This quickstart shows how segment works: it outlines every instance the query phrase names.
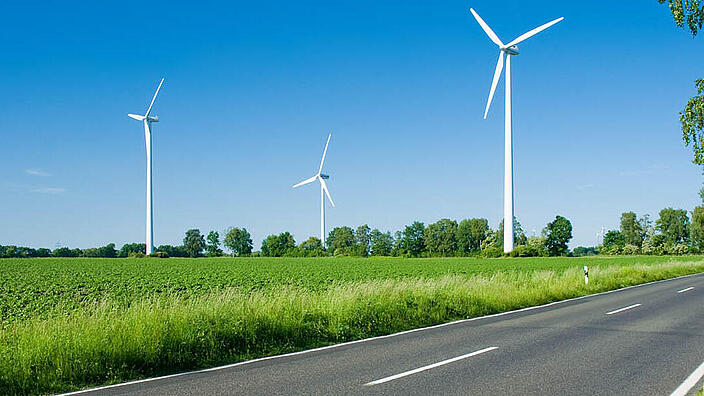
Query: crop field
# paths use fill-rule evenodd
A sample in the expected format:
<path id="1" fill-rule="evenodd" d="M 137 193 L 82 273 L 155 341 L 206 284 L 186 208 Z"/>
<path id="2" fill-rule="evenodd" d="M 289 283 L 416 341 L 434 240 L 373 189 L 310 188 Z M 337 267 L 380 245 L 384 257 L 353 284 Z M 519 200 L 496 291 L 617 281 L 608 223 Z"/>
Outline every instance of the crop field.
<path id="1" fill-rule="evenodd" d="M 245 293 L 253 291 L 275 291 L 285 287 L 294 287 L 312 291 L 324 290 L 340 284 L 373 280 L 415 278 L 433 279 L 448 275 L 467 276 L 509 271 L 528 272 L 549 270 L 561 272 L 569 268 L 622 266 L 659 263 L 666 261 L 694 261 L 704 259 L 700 257 L 615 256 L 610 257 L 566 258 L 524 258 L 519 260 L 472 258 L 429 258 L 425 259 L 385 258 L 226 258 L 114 259 L 66 258 L 0 259 L 0 322 L 3 326 L 24 320 L 70 314 L 78 310 L 94 308 L 97 303 L 108 303 L 113 307 L 124 308 L 143 299 L 176 296 L 186 299 L 233 289 Z"/>
<path id="2" fill-rule="evenodd" d="M 492 259 L 464 258 L 415 259 L 391 258 L 338 258 L 86 259 L 0 259 L 0 346 L 0 394 L 45 394 L 234 362 L 373 336 L 460 319 L 526 307 L 646 282 L 704 271 L 704 256 L 666 257 L 624 256 L 618 257 Z M 582 268 L 585 264 L 590 267 L 590 284 L 584 285 Z"/>

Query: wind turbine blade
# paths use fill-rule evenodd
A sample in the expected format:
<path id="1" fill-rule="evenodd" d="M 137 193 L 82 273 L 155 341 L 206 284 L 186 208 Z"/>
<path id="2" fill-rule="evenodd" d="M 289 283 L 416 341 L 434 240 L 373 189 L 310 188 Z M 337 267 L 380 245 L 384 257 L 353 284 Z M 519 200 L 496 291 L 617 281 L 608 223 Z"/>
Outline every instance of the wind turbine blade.
<path id="1" fill-rule="evenodd" d="M 502 47 L 504 46 L 500 39 L 486 23 L 478 14 L 473 8 L 470 8 L 470 10 L 473 15 L 482 28 L 492 41 L 499 46 Z"/>
<path id="2" fill-rule="evenodd" d="M 503 69 L 504 59 L 504 52 L 500 51 L 499 59 L 496 66 L 494 75 L 487 103 L 485 110 L 484 119 L 486 119 L 490 106 L 492 102 L 495 91 Z"/>
<path id="3" fill-rule="evenodd" d="M 151 102 L 146 112 L 145 117 L 149 117 L 151 110 L 157 96 L 162 85 L 164 81 L 164 78 L 162 78 L 155 93 Z"/>
<path id="4" fill-rule="evenodd" d="M 319 175 L 322 171 L 323 166 L 327 150 L 331 136 L 331 134 L 329 134 L 325 147 L 321 161 L 319 171 L 318 173 Z"/>
<path id="5" fill-rule="evenodd" d="M 318 179 L 322 185 L 325 192 L 333 208 L 335 205 L 332 199 L 326 184 L 325 180 L 321 178 L 318 178 Z"/>
<path id="6" fill-rule="evenodd" d="M 132 114 L 131 113 L 127 115 L 129 116 L 129 117 L 134 119 L 140 121 L 144 120 L 145 117 L 140 115 Z"/>
<path id="7" fill-rule="evenodd" d="M 317 175 L 302 181 L 292 186 L 292 188 L 295 188 L 312 182 L 315 181 L 318 176 Z"/>
<path id="8" fill-rule="evenodd" d="M 565 18 L 561 17 L 556 19 L 538 27 L 518 37 L 506 45 L 505 47 L 510 47 L 517 44 L 538 33 L 559 22 Z"/>

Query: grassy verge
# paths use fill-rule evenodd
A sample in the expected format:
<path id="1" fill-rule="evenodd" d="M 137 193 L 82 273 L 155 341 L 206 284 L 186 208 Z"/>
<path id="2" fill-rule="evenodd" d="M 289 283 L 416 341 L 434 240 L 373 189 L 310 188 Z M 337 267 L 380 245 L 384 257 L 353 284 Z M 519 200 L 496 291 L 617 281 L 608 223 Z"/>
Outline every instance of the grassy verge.
<path id="1" fill-rule="evenodd" d="M 290 286 L 246 293 L 236 289 L 226 290 L 194 298 L 160 297 L 145 299 L 126 308 L 117 307 L 108 302 L 68 316 L 37 319 L 10 325 L 0 332 L 0 394 L 55 392 L 237 361 L 385 334 L 412 328 L 515 309 L 672 277 L 704 271 L 704 262 L 688 263 L 670 262 L 644 266 L 591 268 L 589 286 L 583 285 L 583 275 L 580 270 L 520 272 L 512 271 L 483 275 L 450 275 L 437 278 L 414 278 L 374 280 L 341 284 L 325 290 L 309 290 Z"/>

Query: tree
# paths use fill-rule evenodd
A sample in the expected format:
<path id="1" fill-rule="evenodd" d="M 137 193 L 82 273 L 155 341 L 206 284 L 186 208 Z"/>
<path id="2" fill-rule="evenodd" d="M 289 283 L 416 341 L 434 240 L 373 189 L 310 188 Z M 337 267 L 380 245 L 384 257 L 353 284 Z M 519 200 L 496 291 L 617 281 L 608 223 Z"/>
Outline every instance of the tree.
<path id="1" fill-rule="evenodd" d="M 198 229 L 190 229 L 186 231 L 186 233 L 183 242 L 186 251 L 190 257 L 199 257 L 202 253 L 205 248 L 205 239 Z"/>
<path id="2" fill-rule="evenodd" d="M 546 238 L 545 244 L 546 248 L 551 256 L 555 256 L 566 255 L 568 251 L 568 243 L 572 236 L 572 226 L 570 221 L 565 217 L 558 215 L 553 222 L 548 223 L 543 233 Z"/>
<path id="3" fill-rule="evenodd" d="M 253 247 L 252 239 L 250 233 L 244 228 L 231 227 L 227 230 L 223 244 L 232 252 L 233 256 L 247 256 L 251 254 Z"/>
<path id="4" fill-rule="evenodd" d="M 623 236 L 621 232 L 616 230 L 610 230 L 603 236 L 603 244 L 602 242 L 603 247 L 607 249 L 620 248 L 625 245 L 625 241 Z"/>
<path id="5" fill-rule="evenodd" d="M 334 255 L 349 255 L 354 253 L 355 239 L 354 231 L 350 227 L 344 226 L 342 227 L 335 227 L 329 234 L 326 240 L 328 247 Z"/>
<path id="6" fill-rule="evenodd" d="M 370 246 L 371 240 L 370 233 L 370 229 L 368 225 L 365 224 L 358 227 L 355 232 L 355 247 L 356 255 L 364 257 L 368 256 L 370 252 Z"/>
<path id="7" fill-rule="evenodd" d="M 285 232 L 278 235 L 269 235 L 262 243 L 261 250 L 262 256 L 275 257 L 280 257 L 290 252 L 291 250 L 296 248 L 293 236 L 289 232 Z"/>
<path id="8" fill-rule="evenodd" d="M 704 206 L 699 206 L 694 208 L 690 225 L 690 241 L 693 248 L 700 252 L 704 251 Z"/>
<path id="9" fill-rule="evenodd" d="M 207 243 L 205 248 L 207 253 L 207 257 L 215 257 L 222 256 L 223 253 L 220 247 L 219 233 L 216 231 L 212 231 L 206 236 Z"/>
<path id="10" fill-rule="evenodd" d="M 396 231 L 394 234 L 393 239 L 392 256 L 400 256 L 404 254 L 403 241 L 403 232 L 401 231 Z"/>
<path id="11" fill-rule="evenodd" d="M 702 27 L 704 20 L 704 3 L 700 4 L 700 0 L 688 0 L 683 2 L 682 0 L 658 0 L 659 3 L 662 4 L 667 2 L 676 24 L 683 29 L 686 24 L 694 37 Z"/>
<path id="12" fill-rule="evenodd" d="M 161 245 L 157 248 L 157 252 L 162 252 L 166 253 L 170 257 L 188 257 L 189 255 L 184 246 Z"/>
<path id="13" fill-rule="evenodd" d="M 401 249 L 404 253 L 414 257 L 419 257 L 425 248 L 424 235 L 425 225 L 421 222 L 415 221 L 410 225 L 405 227 L 401 237 Z"/>
<path id="14" fill-rule="evenodd" d="M 700 165 L 704 165 L 704 79 L 697 79 L 695 83 L 698 95 L 690 98 L 683 111 L 679 113 L 684 142 L 686 146 L 692 145 L 694 156 L 694 163 Z M 683 29 L 686 25 L 694 37 L 702 27 L 704 20 L 704 4 L 697 0 L 657 0 L 661 4 L 667 2 L 676 24 Z"/>
<path id="15" fill-rule="evenodd" d="M 316 237 L 310 237 L 308 240 L 300 244 L 298 248 L 302 256 L 307 257 L 320 257 L 325 256 L 325 252 L 320 239 Z"/>
<path id="16" fill-rule="evenodd" d="M 383 233 L 377 229 L 375 229 L 370 232 L 370 245 L 371 255 L 376 256 L 390 256 L 394 247 L 394 240 L 390 232 Z"/>
<path id="17" fill-rule="evenodd" d="M 458 251 L 463 254 L 473 252 L 477 252 L 481 249 L 481 245 L 491 232 L 487 219 L 482 218 L 464 219 L 459 223 L 457 233 L 457 241 Z"/>
<path id="18" fill-rule="evenodd" d="M 123 245 L 118 253 L 118 257 L 127 257 L 134 253 L 138 253 L 145 254 L 146 250 L 146 244 L 142 243 L 131 243 Z"/>
<path id="19" fill-rule="evenodd" d="M 621 216 L 620 230 L 626 244 L 630 244 L 640 248 L 646 235 L 646 231 L 643 226 L 642 221 L 638 221 L 636 214 L 633 212 L 624 212 Z"/>
<path id="20" fill-rule="evenodd" d="M 658 220 L 656 222 L 656 229 L 664 235 L 666 243 L 671 246 L 682 243 L 686 243 L 688 239 L 688 229 L 689 219 L 686 210 L 666 208 L 660 211 Z"/>
<path id="21" fill-rule="evenodd" d="M 514 246 L 521 246 L 527 244 L 527 237 L 524 232 L 520 223 L 515 216 L 514 219 L 514 227 L 513 232 L 514 242 Z M 496 247 L 503 250 L 504 226 L 504 221 L 502 220 L 499 225 L 498 229 L 494 233 L 492 241 L 492 246 Z"/>
<path id="22" fill-rule="evenodd" d="M 457 233 L 458 225 L 456 221 L 448 219 L 441 219 L 435 223 L 428 225 L 423 234 L 426 250 L 432 254 L 443 256 L 452 256 L 457 249 Z"/>

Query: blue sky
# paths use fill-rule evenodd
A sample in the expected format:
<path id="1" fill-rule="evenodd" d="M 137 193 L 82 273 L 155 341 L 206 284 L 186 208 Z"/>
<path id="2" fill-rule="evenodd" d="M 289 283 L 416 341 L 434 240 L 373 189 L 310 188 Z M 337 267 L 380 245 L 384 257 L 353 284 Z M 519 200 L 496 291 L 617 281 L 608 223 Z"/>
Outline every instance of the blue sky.
<path id="1" fill-rule="evenodd" d="M 365 224 L 384 230 L 397 230 L 417 219 L 429 223 L 442 218 L 486 217 L 494 228 L 502 217 L 503 181 L 503 78 L 487 121 L 481 118 L 498 52 L 468 12 L 473 6 L 505 42 L 551 19 L 564 15 L 564 21 L 521 44 L 521 54 L 513 60 L 516 213 L 528 234 L 537 233 L 558 213 L 573 221 L 573 245 L 593 245 L 600 227 L 617 228 L 620 213 L 629 210 L 655 217 L 663 206 L 690 209 L 697 205 L 702 178 L 679 132 L 678 112 L 695 92 L 693 81 L 702 76 L 702 40 L 675 26 L 667 8 L 653 1 L 594 2 L 525 1 L 355 1 L 329 2 L 127 2 L 113 3 L 4 1 L 0 7 L 0 105 L 4 111 L 0 121 L 0 244 L 85 247 L 144 241 L 145 148 L 141 125 L 125 114 L 144 111 L 161 76 L 167 77 L 154 109 L 162 121 L 154 125 L 155 243 L 179 244 L 187 228 L 222 231 L 229 226 L 244 226 L 252 233 L 257 250 L 265 235 L 290 230 L 298 243 L 318 233 L 319 191 L 313 184 L 293 191 L 291 185 L 315 173 L 327 134 L 333 132 L 325 168 L 336 207 L 327 211 L 328 227 Z"/>

